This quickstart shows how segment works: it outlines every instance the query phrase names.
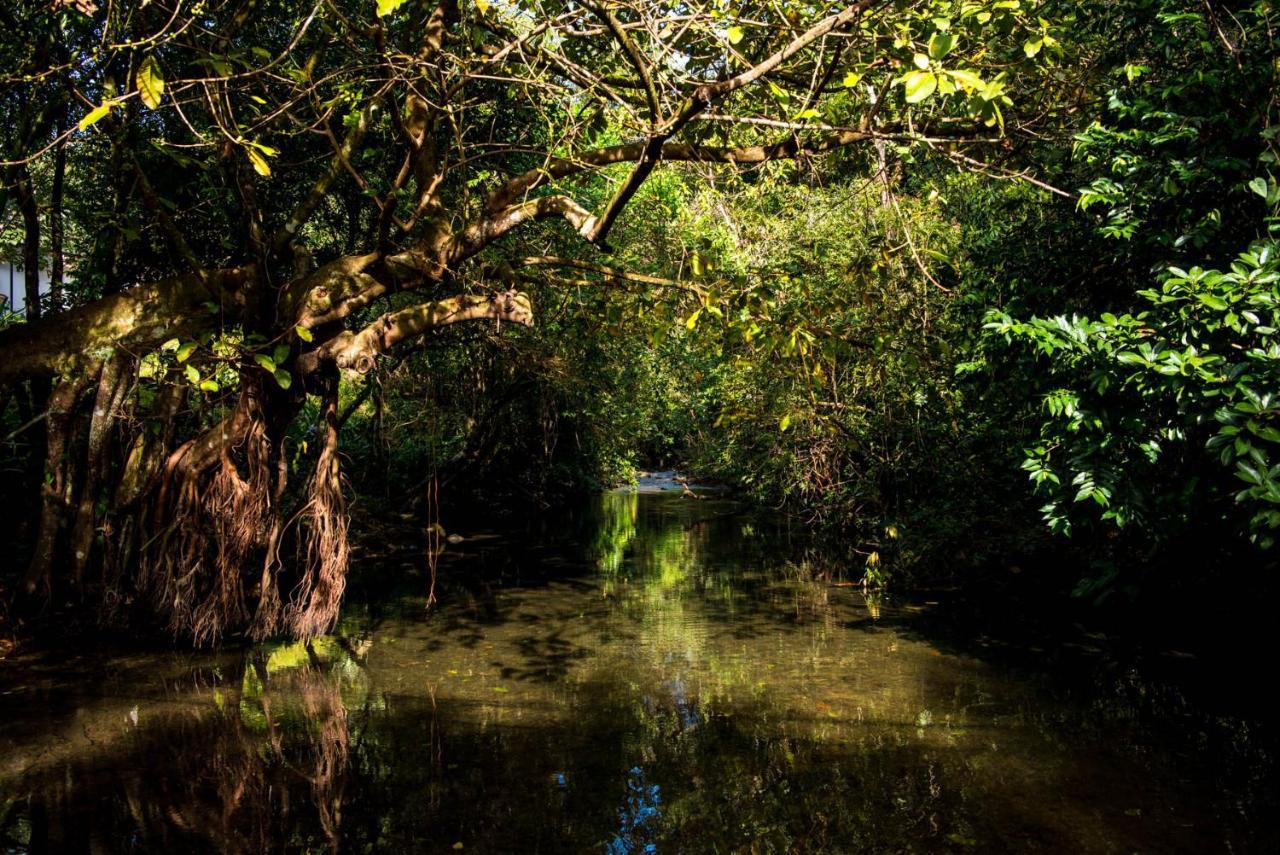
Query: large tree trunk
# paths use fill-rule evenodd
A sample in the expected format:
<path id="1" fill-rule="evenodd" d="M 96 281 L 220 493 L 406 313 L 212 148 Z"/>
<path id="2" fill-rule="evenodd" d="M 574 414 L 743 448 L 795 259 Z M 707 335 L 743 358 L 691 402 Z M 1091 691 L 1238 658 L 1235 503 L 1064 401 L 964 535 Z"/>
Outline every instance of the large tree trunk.
<path id="1" fill-rule="evenodd" d="M 279 632 L 306 638 L 328 631 L 336 621 L 347 570 L 347 522 L 339 462 L 338 387 L 341 369 L 367 372 L 379 356 L 433 328 L 467 320 L 500 319 L 528 325 L 533 319 L 527 298 L 514 292 L 457 297 L 392 311 L 359 331 L 344 330 L 343 320 L 391 289 L 377 255 L 347 257 L 300 276 L 283 288 L 266 290 L 253 267 L 194 273 L 122 291 L 81 307 L 0 331 L 0 387 L 57 380 L 44 417 L 47 439 L 38 534 L 23 587 L 29 594 L 65 594 L 98 604 L 105 616 L 124 618 L 143 606 L 175 635 L 208 645 L 236 634 L 262 639 Z M 235 390 L 217 393 L 228 408 L 222 417 L 207 421 L 215 408 L 183 373 L 195 363 L 168 358 L 173 368 L 147 394 L 149 405 L 138 407 L 140 356 L 159 351 L 172 339 L 193 343 L 223 323 L 251 328 L 256 319 L 266 342 L 259 355 L 291 339 L 290 358 L 278 367 L 294 381 L 286 388 L 259 364 L 251 348 L 243 354 Z M 303 463 L 311 472 L 291 485 L 290 462 L 300 460 L 287 435 L 309 393 L 320 398 L 320 421 Z M 278 294 L 271 312 L 264 312 L 257 296 Z M 196 404 L 194 415 L 177 419 L 183 399 Z M 264 329 L 260 324 L 265 313 L 278 319 Z M 309 329 L 304 343 L 294 331 Z"/>

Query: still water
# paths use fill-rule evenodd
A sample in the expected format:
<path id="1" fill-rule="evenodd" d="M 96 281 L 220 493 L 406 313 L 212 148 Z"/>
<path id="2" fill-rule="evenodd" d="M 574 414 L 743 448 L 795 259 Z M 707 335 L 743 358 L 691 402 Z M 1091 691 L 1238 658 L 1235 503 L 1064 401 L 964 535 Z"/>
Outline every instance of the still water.
<path id="1" fill-rule="evenodd" d="M 875 602 L 815 571 L 811 548 L 793 531 L 718 498 L 693 500 L 675 493 L 612 493 L 581 509 L 500 527 L 464 526 L 439 562 L 438 602 L 428 610 L 422 553 L 411 535 L 368 538 L 358 554 L 351 598 L 336 633 L 311 644 L 274 644 L 213 654 L 95 651 L 31 653 L 0 664 L 0 850 L 16 852 L 216 851 L 671 852 L 1264 852 L 1275 843 L 1271 767 L 1247 751 L 1222 759 L 1245 724 L 1218 720 L 1185 740 L 1149 723 L 1150 708 L 1108 695 L 1065 696 L 1019 669 L 934 636 L 926 607 Z"/>

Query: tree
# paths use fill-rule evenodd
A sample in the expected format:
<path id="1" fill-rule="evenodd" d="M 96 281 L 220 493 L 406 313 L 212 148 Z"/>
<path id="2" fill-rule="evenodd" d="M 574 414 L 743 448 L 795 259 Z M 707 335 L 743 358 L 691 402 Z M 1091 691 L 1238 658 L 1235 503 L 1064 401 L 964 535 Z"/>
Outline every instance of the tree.
<path id="1" fill-rule="evenodd" d="M 1270 3 L 1245 4 L 1229 15 L 1196 3 L 1137 1 L 1118 7 L 1124 16 L 1150 24 L 1111 61 L 1111 82 L 1101 117 L 1077 137 L 1076 158 L 1092 179 L 1080 192 L 1079 208 L 1101 214 L 1095 226 L 1116 254 L 1090 304 L 1045 318 L 1012 309 L 990 313 L 987 326 L 994 335 L 1022 344 L 1044 407 L 1040 437 L 1027 450 L 1024 468 L 1047 500 L 1042 512 L 1054 530 L 1069 532 L 1087 525 L 1138 530 L 1144 552 L 1222 553 L 1248 541 L 1270 550 L 1280 523 L 1279 407 L 1276 401 L 1280 291 L 1276 260 L 1280 197 L 1276 182 L 1277 42 Z"/>
<path id="2" fill-rule="evenodd" d="M 935 146 L 961 157 L 963 145 L 999 144 L 1007 131 L 1054 118 L 1047 106 L 1068 80 L 1046 4 L 928 0 L 839 4 L 458 2 L 225 0 L 191 10 L 175 3 L 110 4 L 26 3 L 12 14 L 0 100 L 13 128 L 3 166 L 17 179 L 57 150 L 68 158 L 66 183 L 98 199 L 81 219 L 94 239 L 76 254 L 75 277 L 87 299 L 69 310 L 0 332 L 0 387 L 53 382 L 44 411 L 39 532 L 23 586 L 30 593 L 62 586 L 107 605 L 137 594 L 177 633 L 206 644 L 234 631 L 311 636 L 332 626 L 345 582 L 347 525 L 339 470 L 337 393 L 340 371 L 367 372 L 379 359 L 462 320 L 533 324 L 534 306 L 515 284 L 548 269 L 576 270 L 602 285 L 635 276 L 596 261 L 628 205 L 661 163 L 694 162 L 739 169 L 881 141 Z M 291 439 L 308 395 L 319 400 L 320 422 L 313 437 Z M 567 230 L 587 259 L 533 252 Z M 78 104 L 78 122 L 62 130 L 49 104 Z M 1025 81 L 1046 73 L 1056 84 L 1036 87 Z M 1027 93 L 1023 110 L 1013 109 L 1014 91 Z"/>

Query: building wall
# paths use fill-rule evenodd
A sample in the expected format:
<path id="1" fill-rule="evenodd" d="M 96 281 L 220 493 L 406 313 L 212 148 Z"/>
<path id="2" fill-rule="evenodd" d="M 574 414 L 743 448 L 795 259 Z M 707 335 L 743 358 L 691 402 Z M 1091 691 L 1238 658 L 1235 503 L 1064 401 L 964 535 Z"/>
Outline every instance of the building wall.
<path id="1" fill-rule="evenodd" d="M 24 273 L 20 267 L 7 262 L 0 262 L 0 296 L 5 298 L 4 309 L 24 314 L 26 302 L 25 296 L 26 290 Z M 39 274 L 40 285 L 39 289 L 41 294 L 46 294 L 49 290 L 49 275 L 46 271 Z"/>

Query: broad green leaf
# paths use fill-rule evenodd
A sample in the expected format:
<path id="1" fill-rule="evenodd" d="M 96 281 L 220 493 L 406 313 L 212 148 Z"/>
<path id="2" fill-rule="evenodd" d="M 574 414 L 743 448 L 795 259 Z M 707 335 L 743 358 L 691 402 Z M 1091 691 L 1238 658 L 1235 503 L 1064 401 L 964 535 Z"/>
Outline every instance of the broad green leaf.
<path id="1" fill-rule="evenodd" d="M 179 339 L 175 338 L 171 338 L 161 345 L 161 350 L 168 351 L 175 351 L 179 349 L 180 343 Z"/>
<path id="2" fill-rule="evenodd" d="M 82 131 L 99 121 L 107 115 L 116 104 L 112 101 L 107 101 L 95 108 L 82 118 L 78 124 L 78 128 Z"/>
<path id="3" fill-rule="evenodd" d="M 276 363 L 271 357 L 264 354 L 255 354 L 254 359 L 257 364 L 266 371 L 274 373 L 276 370 Z"/>
<path id="4" fill-rule="evenodd" d="M 215 392 L 219 391 L 220 387 L 217 381 L 212 379 L 205 379 L 199 383 L 200 390 L 207 392 Z"/>
<path id="5" fill-rule="evenodd" d="M 292 382 L 292 377 L 290 373 L 282 369 L 278 369 L 273 372 L 273 376 L 278 385 L 283 389 L 290 389 Z"/>
<path id="6" fill-rule="evenodd" d="M 730 44 L 735 45 L 741 42 L 744 36 L 744 32 L 741 26 L 730 26 L 727 31 L 727 37 Z"/>
<path id="7" fill-rule="evenodd" d="M 196 384 L 200 382 L 200 374 L 194 366 L 188 364 L 185 368 L 184 372 L 186 377 L 191 383 Z"/>
<path id="8" fill-rule="evenodd" d="M 911 103 L 919 103 L 930 97 L 937 88 L 937 80 L 933 72 L 923 71 L 916 71 L 907 76 L 905 83 L 906 102 Z"/>
<path id="9" fill-rule="evenodd" d="M 476 4 L 477 8 L 480 12 L 483 15 L 487 14 L 488 9 L 490 6 L 489 0 L 476 0 Z"/>
<path id="10" fill-rule="evenodd" d="M 383 17 L 392 13 L 407 2 L 407 0 L 377 0 L 376 7 L 376 16 Z"/>
<path id="11" fill-rule="evenodd" d="M 198 347 L 198 342 L 194 341 L 190 341 L 182 345 L 177 351 L 176 358 L 179 363 L 186 362 Z"/>
<path id="12" fill-rule="evenodd" d="M 150 109 L 157 109 L 161 103 L 165 88 L 165 81 L 157 63 L 153 57 L 148 56 L 142 62 L 137 72 L 137 82 L 140 99 Z"/>
<path id="13" fill-rule="evenodd" d="M 950 33 L 944 32 L 936 32 L 930 39 L 928 45 L 929 57 L 935 60 L 940 60 L 946 56 L 950 51 L 954 44 L 954 38 Z"/>
<path id="14" fill-rule="evenodd" d="M 930 61 L 929 57 L 924 54 L 918 53 L 913 56 L 913 63 L 920 69 L 926 69 L 929 67 Z"/>
<path id="15" fill-rule="evenodd" d="M 303 326 L 295 326 L 295 333 L 300 340 L 308 343 L 313 341 L 313 335 L 310 329 Z"/>
<path id="16" fill-rule="evenodd" d="M 1035 39 L 1026 41 L 1023 46 L 1024 53 L 1029 58 L 1034 58 L 1040 51 L 1043 46 L 1043 39 Z"/>
<path id="17" fill-rule="evenodd" d="M 790 412 L 782 416 L 779 421 L 779 432 L 785 432 L 789 429 L 792 419 Z"/>
<path id="18" fill-rule="evenodd" d="M 948 70 L 946 73 L 953 79 L 964 87 L 969 90 L 981 90 L 985 88 L 985 84 L 981 77 L 972 71 L 964 70 Z"/>
<path id="19" fill-rule="evenodd" d="M 1265 199 L 1268 197 L 1268 183 L 1266 179 L 1260 176 L 1250 181 L 1248 186 L 1255 193 Z"/>
<path id="20" fill-rule="evenodd" d="M 852 88 L 858 84 L 862 79 L 862 75 L 852 71 L 846 73 L 842 81 L 842 86 L 845 88 Z"/>

